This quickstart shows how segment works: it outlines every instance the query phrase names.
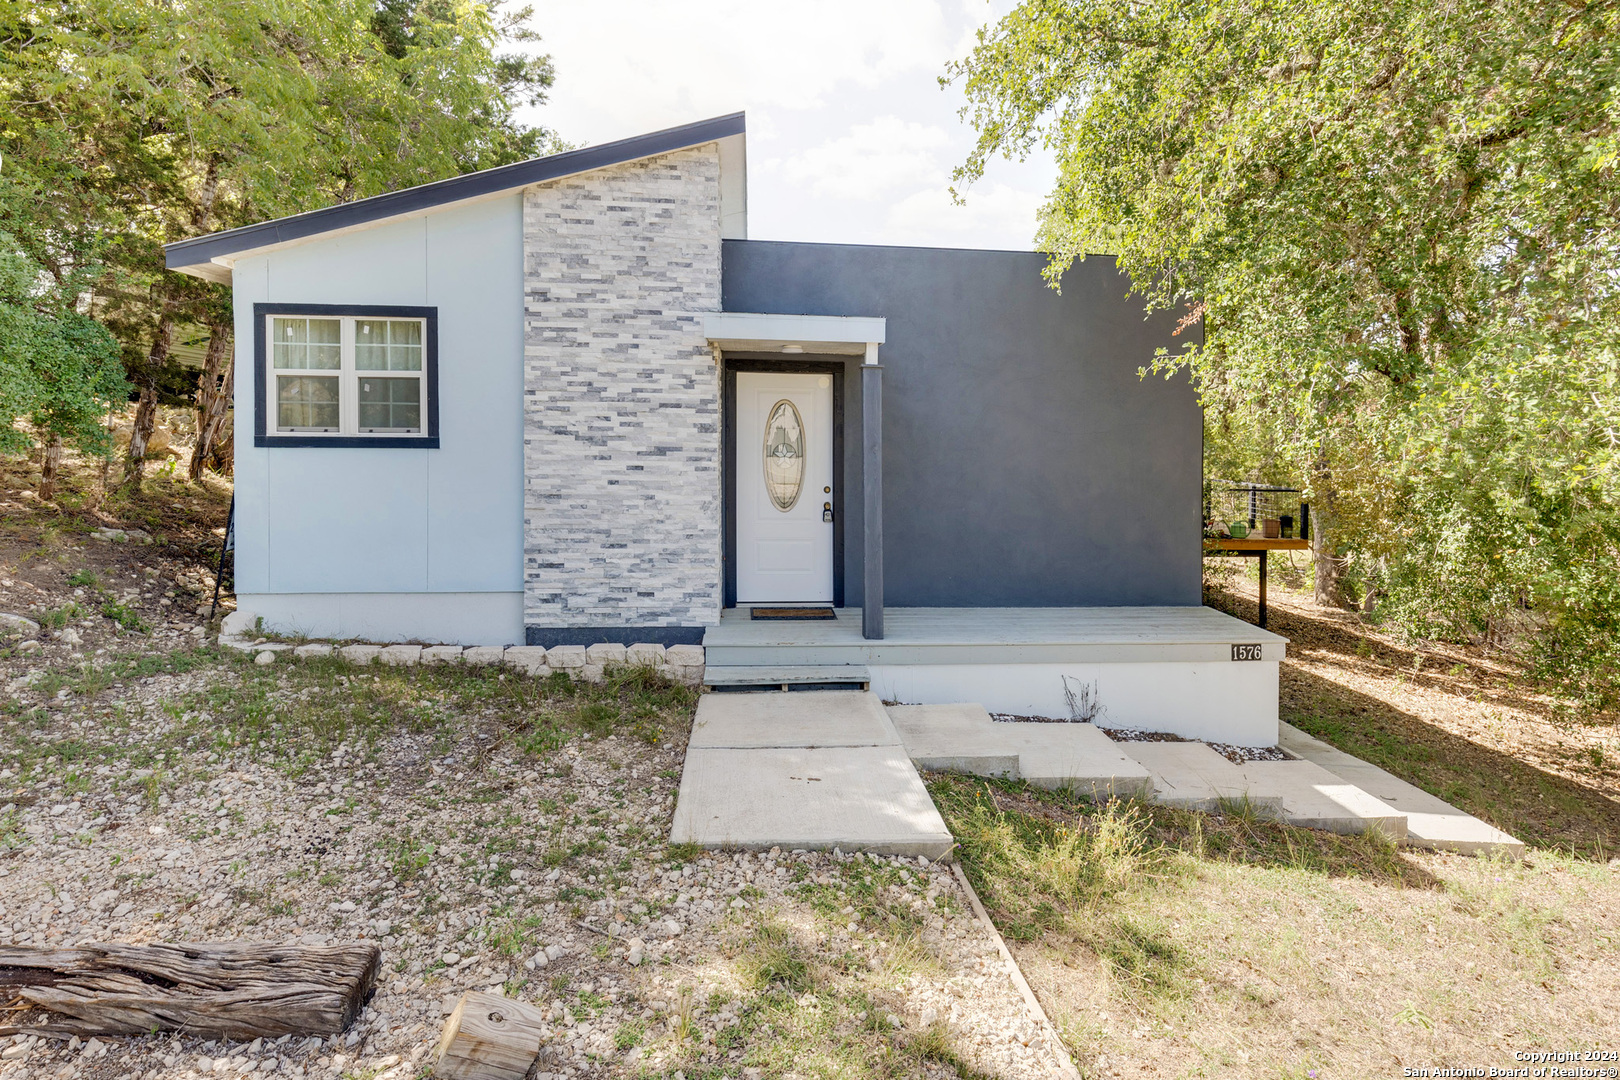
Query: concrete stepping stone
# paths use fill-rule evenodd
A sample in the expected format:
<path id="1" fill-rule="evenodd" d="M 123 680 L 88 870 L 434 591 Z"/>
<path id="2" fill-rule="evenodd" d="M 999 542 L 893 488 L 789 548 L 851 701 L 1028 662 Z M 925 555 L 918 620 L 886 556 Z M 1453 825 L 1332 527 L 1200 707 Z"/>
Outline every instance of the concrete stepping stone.
<path id="1" fill-rule="evenodd" d="M 1378 767 L 1346 753 L 1285 723 L 1281 728 L 1280 745 L 1289 752 L 1322 767 L 1408 816 L 1406 841 L 1409 845 L 1466 854 L 1499 853 L 1522 858 L 1526 848 L 1522 841 Z"/>
<path id="2" fill-rule="evenodd" d="M 673 844 L 693 843 L 708 848 L 763 850 L 776 846 L 784 848 L 862 850 L 883 854 L 939 858 L 950 852 L 954 841 L 902 747 L 892 746 L 750 748 L 695 748 L 688 751 L 670 838 Z M 809 692 L 783 696 L 809 697 Z"/>
<path id="3" fill-rule="evenodd" d="M 689 743 L 690 748 L 900 746 L 901 741 L 878 696 L 867 691 L 797 691 L 724 694 L 706 694 L 700 699 Z"/>
<path id="4" fill-rule="evenodd" d="M 1019 752 L 997 736 L 994 721 L 982 706 L 974 704 L 888 706 L 886 711 L 914 764 L 920 769 L 1016 779 L 1020 777 Z"/>
<path id="5" fill-rule="evenodd" d="M 1348 834 L 1377 830 L 1394 839 L 1406 838 L 1408 824 L 1406 815 L 1324 768 L 1305 760 L 1251 761 L 1237 767 L 1253 790 L 1280 793 L 1285 820 L 1292 825 Z"/>
<path id="6" fill-rule="evenodd" d="M 1123 752 L 1115 742 L 1090 723 L 996 723 L 996 729 L 1010 729 L 1005 737 L 1018 750 L 1020 776 L 1031 785 L 1051 790 L 1067 789 L 1097 798 L 1116 797 L 1145 797 L 1151 794 L 1151 780 L 1146 768 Z"/>
<path id="7" fill-rule="evenodd" d="M 1213 812 L 1245 800 L 1260 816 L 1281 820 L 1284 814 L 1281 794 L 1260 790 L 1250 783 L 1238 766 L 1205 744 L 1198 742 L 1131 742 L 1121 747 L 1148 770 L 1154 789 L 1153 802 L 1177 808 Z"/>
<path id="8" fill-rule="evenodd" d="M 1118 745 L 1091 724 L 997 722 L 978 704 L 889 706 L 889 713 L 911 757 L 919 766 L 1014 778 L 1050 790 L 1068 789 L 1096 798 L 1148 795 L 1152 789 L 1147 769 L 1120 750 Z"/>

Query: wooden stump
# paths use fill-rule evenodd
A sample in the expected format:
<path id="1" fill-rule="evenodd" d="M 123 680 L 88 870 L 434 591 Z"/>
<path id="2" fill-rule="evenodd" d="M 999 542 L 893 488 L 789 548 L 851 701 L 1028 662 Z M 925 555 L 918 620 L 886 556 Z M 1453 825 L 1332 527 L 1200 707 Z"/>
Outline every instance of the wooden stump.
<path id="1" fill-rule="evenodd" d="M 249 942 L 147 945 L 97 944 L 55 949 L 0 947 L 0 999 L 13 1008 L 37 1007 L 56 1014 L 49 1026 L 3 1028 L 0 1033 L 41 1030 L 81 1034 L 145 1034 L 155 1030 L 177 1030 L 200 1036 L 237 1039 L 338 1033 L 353 1021 L 370 993 L 381 968 L 378 946 L 360 943 L 331 947 L 276 946 Z"/>
<path id="2" fill-rule="evenodd" d="M 524 1003 L 485 992 L 472 991 L 463 995 L 448 1019 L 439 1044 L 434 1076 L 446 1080 L 522 1080 L 538 1056 L 546 1028 L 545 1016 L 541 1011 Z"/>

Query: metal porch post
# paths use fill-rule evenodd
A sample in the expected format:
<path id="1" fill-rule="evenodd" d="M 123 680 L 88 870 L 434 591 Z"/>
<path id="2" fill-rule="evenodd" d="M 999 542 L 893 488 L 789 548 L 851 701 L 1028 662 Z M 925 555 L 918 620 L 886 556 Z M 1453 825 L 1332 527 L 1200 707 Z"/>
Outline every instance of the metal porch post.
<path id="1" fill-rule="evenodd" d="M 1258 588 L 1258 626 L 1263 629 L 1267 627 L 1267 576 L 1268 552 L 1263 549 L 1258 552 L 1259 573 Z"/>
<path id="2" fill-rule="evenodd" d="M 861 371 L 862 387 L 862 457 L 864 529 L 863 534 L 863 572 L 862 632 L 865 639 L 882 639 L 884 635 L 883 574 L 882 427 L 882 369 L 878 362 L 876 343 L 868 343 Z"/>

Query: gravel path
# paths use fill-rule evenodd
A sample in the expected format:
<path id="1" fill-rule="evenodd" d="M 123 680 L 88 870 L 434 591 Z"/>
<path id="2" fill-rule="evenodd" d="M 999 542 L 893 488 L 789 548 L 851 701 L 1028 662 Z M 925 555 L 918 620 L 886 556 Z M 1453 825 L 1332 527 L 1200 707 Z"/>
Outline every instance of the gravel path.
<path id="1" fill-rule="evenodd" d="M 495 706 L 457 711 L 426 692 L 397 726 L 322 744 L 314 737 L 248 745 L 208 712 L 208 703 L 262 695 L 270 712 L 342 713 L 357 689 L 443 687 L 453 674 L 375 668 L 334 677 L 334 666 L 291 664 L 253 671 L 246 661 L 202 652 L 182 674 L 97 676 L 95 665 L 13 678 L 0 753 L 0 944 L 182 940 L 379 941 L 385 964 L 378 990 L 359 1023 L 341 1036 L 231 1045 L 169 1035 L 67 1042 L 21 1036 L 0 1043 L 0 1077 L 146 1078 L 244 1074 L 401 1080 L 426 1073 L 448 999 L 468 989 L 497 989 L 546 1009 L 551 1021 L 539 1075 L 802 1076 L 844 1074 L 1045 1076 L 1053 1060 L 947 868 L 903 860 L 813 853 L 708 854 L 666 847 L 685 734 L 660 742 L 620 734 L 523 741 Z"/>

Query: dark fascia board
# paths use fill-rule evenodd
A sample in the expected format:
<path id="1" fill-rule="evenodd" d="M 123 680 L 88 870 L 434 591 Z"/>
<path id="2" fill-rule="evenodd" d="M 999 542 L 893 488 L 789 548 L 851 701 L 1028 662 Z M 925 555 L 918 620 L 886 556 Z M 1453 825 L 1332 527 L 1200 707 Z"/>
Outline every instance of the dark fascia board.
<path id="1" fill-rule="evenodd" d="M 215 258 L 292 241 L 496 193 L 744 134 L 745 113 L 735 113 L 618 141 L 503 166 L 283 218 L 184 240 L 165 245 L 166 268 L 174 270 L 208 266 Z"/>

